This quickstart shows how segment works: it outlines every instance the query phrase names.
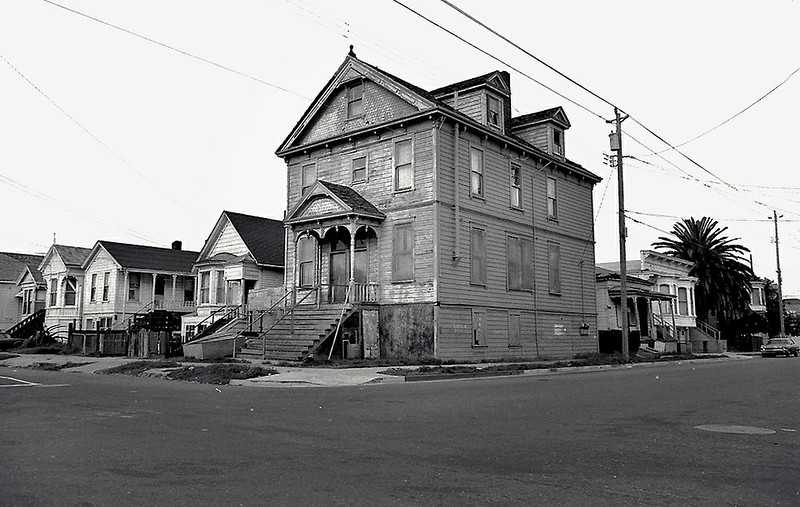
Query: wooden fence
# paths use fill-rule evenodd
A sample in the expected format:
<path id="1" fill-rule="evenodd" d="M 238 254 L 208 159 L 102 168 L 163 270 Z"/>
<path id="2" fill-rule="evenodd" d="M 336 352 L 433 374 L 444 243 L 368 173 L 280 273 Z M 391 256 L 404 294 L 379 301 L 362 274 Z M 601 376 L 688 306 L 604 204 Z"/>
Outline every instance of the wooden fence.
<path id="1" fill-rule="evenodd" d="M 154 332 L 143 329 L 136 331 L 95 329 L 91 330 L 76 330 L 70 325 L 68 337 L 68 342 L 71 348 L 84 355 L 148 357 L 152 355 L 165 356 L 177 356 L 182 355 L 180 340 L 171 340 L 172 334 L 165 331 Z"/>

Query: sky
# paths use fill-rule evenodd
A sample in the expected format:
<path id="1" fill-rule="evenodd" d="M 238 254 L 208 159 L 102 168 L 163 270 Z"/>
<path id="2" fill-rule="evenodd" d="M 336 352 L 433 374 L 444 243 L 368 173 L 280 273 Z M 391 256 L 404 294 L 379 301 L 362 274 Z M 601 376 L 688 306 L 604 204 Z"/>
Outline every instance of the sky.
<path id="1" fill-rule="evenodd" d="M 603 178 L 594 191 L 596 258 L 599 263 L 619 259 L 617 173 L 603 162 L 614 104 L 630 116 L 623 124 L 623 163 L 628 260 L 669 232 L 680 218 L 710 216 L 751 251 L 756 275 L 777 280 L 773 212 L 777 211 L 784 297 L 800 295 L 800 170 L 796 153 L 800 104 L 800 0 L 643 2 L 633 0 L 533 2 L 458 0 L 450 1 L 526 51 L 520 51 L 441 1 L 401 0 L 406 5 L 461 36 L 485 53 L 424 20 L 394 0 L 169 0 L 2 0 L 0 10 L 0 251 L 43 253 L 53 243 L 90 247 L 99 239 L 165 247 L 180 239 L 185 249 L 200 250 L 223 209 L 281 220 L 286 206 L 286 168 L 274 152 L 341 63 L 352 43 L 359 58 L 428 90 L 498 69 L 511 73 L 513 116 L 562 105 L 573 125 L 565 137 L 567 157 Z M 585 87 L 590 94 L 528 55 L 532 54 Z M 652 132 L 679 149 L 673 151 Z"/>

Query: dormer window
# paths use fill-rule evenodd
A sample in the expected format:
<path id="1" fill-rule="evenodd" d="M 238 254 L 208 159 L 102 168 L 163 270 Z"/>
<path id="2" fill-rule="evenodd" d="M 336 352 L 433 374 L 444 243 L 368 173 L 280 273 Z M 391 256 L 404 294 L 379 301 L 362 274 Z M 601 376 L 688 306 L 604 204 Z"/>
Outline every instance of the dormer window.
<path id="1" fill-rule="evenodd" d="M 487 94 L 487 124 L 491 126 L 500 127 L 501 118 L 500 111 L 500 102 L 497 98 Z"/>
<path id="2" fill-rule="evenodd" d="M 553 144 L 554 150 L 553 150 L 555 154 L 564 155 L 563 140 L 563 131 L 557 128 L 553 128 Z"/>
<path id="3" fill-rule="evenodd" d="M 353 84 L 348 87 L 348 93 L 347 116 L 349 118 L 355 118 L 363 116 L 364 112 L 363 99 L 363 82 L 359 82 Z"/>

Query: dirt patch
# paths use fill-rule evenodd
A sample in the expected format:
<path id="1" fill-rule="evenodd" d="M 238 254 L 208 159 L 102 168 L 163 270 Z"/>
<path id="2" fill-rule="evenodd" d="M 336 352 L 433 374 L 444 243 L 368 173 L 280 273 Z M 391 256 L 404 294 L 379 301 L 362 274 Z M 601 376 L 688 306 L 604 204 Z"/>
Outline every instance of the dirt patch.
<path id="1" fill-rule="evenodd" d="M 35 362 L 29 368 L 51 371 L 59 371 L 63 369 L 76 367 L 91 364 L 90 362 L 70 362 L 62 363 L 40 362 Z"/>
<path id="2" fill-rule="evenodd" d="M 249 363 L 214 363 L 206 365 L 183 365 L 176 361 L 170 360 L 161 360 L 157 361 L 136 361 L 97 372 L 104 374 L 123 374 L 135 376 L 158 376 L 167 379 L 222 385 L 227 384 L 234 379 L 246 379 L 276 374 L 277 370 L 253 365 Z"/>

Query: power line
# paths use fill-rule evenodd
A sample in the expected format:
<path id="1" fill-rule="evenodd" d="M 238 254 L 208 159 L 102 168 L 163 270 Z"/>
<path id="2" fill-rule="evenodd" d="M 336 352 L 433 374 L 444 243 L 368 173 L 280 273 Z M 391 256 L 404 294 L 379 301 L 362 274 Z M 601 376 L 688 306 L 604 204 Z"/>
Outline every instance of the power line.
<path id="1" fill-rule="evenodd" d="M 69 7 L 60 4 L 51 0 L 41 0 L 44 2 L 67 11 L 128 34 L 151 43 L 214 66 L 221 69 L 252 80 L 273 88 L 307 100 L 312 100 L 311 98 L 288 89 L 274 84 L 254 76 L 216 62 L 207 58 L 201 57 L 167 44 L 161 42 L 118 25 L 103 20 Z"/>
<path id="2" fill-rule="evenodd" d="M 152 181 L 144 174 L 131 164 L 75 118 L 46 93 L 37 85 L 9 61 L 4 55 L 0 54 L 0 58 L 12 69 L 27 83 L 77 126 L 124 165 L 134 172 L 144 180 L 160 190 L 176 204 L 183 208 L 186 212 L 193 213 L 195 212 L 176 199 L 156 183 Z"/>
<path id="3" fill-rule="evenodd" d="M 690 143 L 710 133 L 726 124 L 742 114 L 757 104 L 775 91 L 791 79 L 796 73 L 800 72 L 800 66 L 793 71 L 782 81 L 774 87 L 751 103 L 747 106 L 713 127 L 688 140 L 676 145 L 676 147 L 680 147 Z M 646 156 L 656 155 L 670 150 L 671 149 L 666 149 L 656 153 L 656 152 L 645 155 Z"/>
<path id="4" fill-rule="evenodd" d="M 681 216 L 635 211 L 626 209 L 624 213 L 632 213 L 638 215 L 660 218 L 681 219 L 686 218 Z M 774 219 L 753 219 L 731 218 L 714 218 L 715 220 L 729 222 L 772 222 Z M 796 220 L 782 219 L 781 222 L 800 222 L 800 220 Z"/>
<path id="5" fill-rule="evenodd" d="M 401 2 L 398 0 L 391 0 L 395 3 L 406 9 L 422 19 L 442 30 L 485 55 L 504 65 L 562 98 L 606 122 L 605 117 L 572 99 L 566 96 L 501 59 L 489 52 L 481 48 L 440 24 Z"/>

